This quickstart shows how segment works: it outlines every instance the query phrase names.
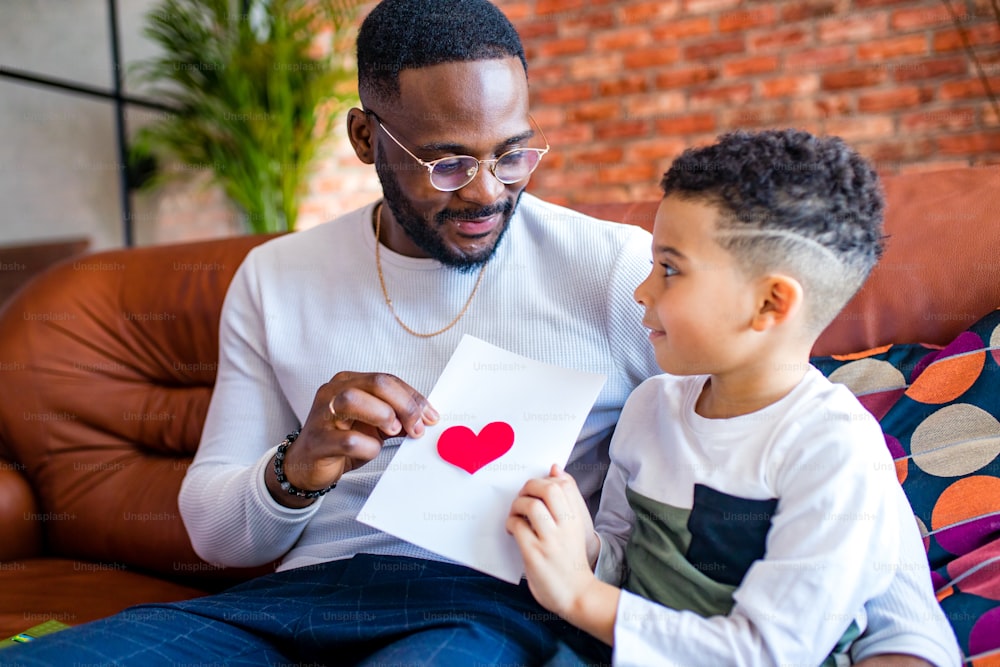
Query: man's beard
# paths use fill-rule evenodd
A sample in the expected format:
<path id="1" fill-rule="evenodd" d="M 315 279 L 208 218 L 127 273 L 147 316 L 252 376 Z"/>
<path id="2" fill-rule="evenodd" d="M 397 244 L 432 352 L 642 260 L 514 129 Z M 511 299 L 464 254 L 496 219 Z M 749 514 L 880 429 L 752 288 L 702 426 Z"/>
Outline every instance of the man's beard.
<path id="1" fill-rule="evenodd" d="M 375 163 L 376 171 L 381 182 L 385 203 L 390 209 L 396 221 L 410 239 L 430 257 L 449 267 L 465 273 L 481 267 L 492 258 L 506 233 L 513 213 L 524 190 L 520 191 L 515 202 L 510 200 L 474 211 L 451 212 L 445 209 L 435 215 L 433 221 L 428 221 L 416 211 L 411 202 L 402 191 L 395 173 L 384 161 L 377 159 Z M 484 218 L 501 213 L 500 232 L 494 244 L 480 252 L 469 255 L 455 252 L 447 247 L 439 230 L 454 219 Z M 384 155 L 384 151 L 380 150 L 379 154 Z"/>

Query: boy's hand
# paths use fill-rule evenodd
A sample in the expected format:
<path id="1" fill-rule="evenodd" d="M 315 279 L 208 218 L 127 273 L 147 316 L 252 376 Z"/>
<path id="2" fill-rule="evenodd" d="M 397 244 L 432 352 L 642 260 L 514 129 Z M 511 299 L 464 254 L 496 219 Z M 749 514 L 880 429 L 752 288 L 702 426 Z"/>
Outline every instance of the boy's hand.
<path id="1" fill-rule="evenodd" d="M 524 558 L 529 587 L 538 602 L 547 609 L 564 617 L 570 613 L 588 587 L 596 581 L 593 570 L 600 547 L 587 506 L 572 477 L 553 465 L 549 477 L 529 480 L 514 501 L 506 523 L 507 530 L 516 541 Z"/>

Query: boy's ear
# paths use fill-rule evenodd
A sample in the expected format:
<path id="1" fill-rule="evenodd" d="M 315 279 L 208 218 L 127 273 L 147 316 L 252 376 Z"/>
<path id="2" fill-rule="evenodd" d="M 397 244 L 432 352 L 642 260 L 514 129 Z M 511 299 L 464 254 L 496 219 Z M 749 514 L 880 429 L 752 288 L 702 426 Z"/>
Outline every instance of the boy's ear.
<path id="1" fill-rule="evenodd" d="M 784 323 L 791 317 L 798 313 L 803 304 L 803 290 L 800 282 L 793 277 L 783 274 L 770 274 L 761 280 L 758 295 L 757 309 L 751 323 L 751 328 L 756 331 L 764 331 L 776 325 Z"/>

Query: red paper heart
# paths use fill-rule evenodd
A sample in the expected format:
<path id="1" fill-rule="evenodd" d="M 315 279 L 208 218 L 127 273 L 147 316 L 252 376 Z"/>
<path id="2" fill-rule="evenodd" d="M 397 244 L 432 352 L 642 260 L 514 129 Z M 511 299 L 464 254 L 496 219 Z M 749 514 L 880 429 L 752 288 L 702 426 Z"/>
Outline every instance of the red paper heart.
<path id="1" fill-rule="evenodd" d="M 492 422 L 483 427 L 478 436 L 467 426 L 454 426 L 445 430 L 439 438 L 437 446 L 438 452 L 442 459 L 472 474 L 502 456 L 511 449 L 514 441 L 514 430 L 507 422 Z"/>

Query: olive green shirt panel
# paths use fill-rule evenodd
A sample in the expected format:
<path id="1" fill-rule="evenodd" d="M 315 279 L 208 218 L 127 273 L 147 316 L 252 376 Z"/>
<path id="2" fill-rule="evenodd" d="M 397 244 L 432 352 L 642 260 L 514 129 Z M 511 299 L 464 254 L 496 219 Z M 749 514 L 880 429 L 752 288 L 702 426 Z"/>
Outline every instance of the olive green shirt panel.
<path id="1" fill-rule="evenodd" d="M 626 487 L 626 497 L 636 517 L 634 528 L 626 547 L 626 561 L 628 565 L 623 588 L 665 606 L 679 610 L 690 610 L 704 617 L 728 614 L 733 606 L 733 593 L 737 587 L 715 581 L 688 561 L 686 554 L 692 538 L 687 526 L 691 510 L 674 507 L 648 498 Z"/>

